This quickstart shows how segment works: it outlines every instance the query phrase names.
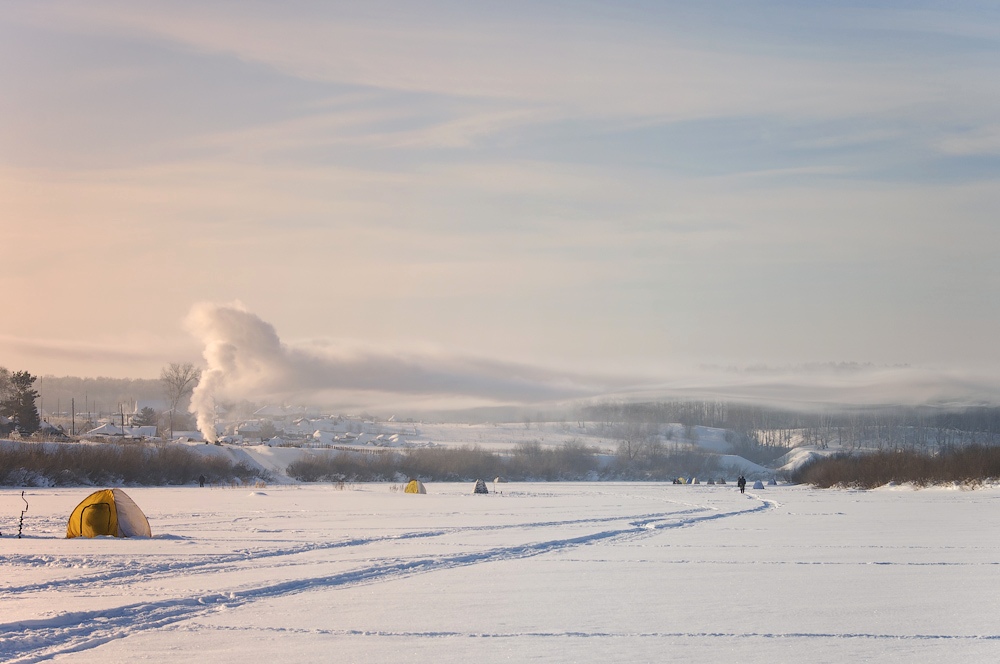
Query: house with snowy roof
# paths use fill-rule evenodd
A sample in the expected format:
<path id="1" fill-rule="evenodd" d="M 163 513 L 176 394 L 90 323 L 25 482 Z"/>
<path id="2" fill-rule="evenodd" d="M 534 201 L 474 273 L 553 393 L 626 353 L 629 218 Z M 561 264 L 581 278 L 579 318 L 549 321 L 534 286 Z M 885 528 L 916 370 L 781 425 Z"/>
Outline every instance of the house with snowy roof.
<path id="1" fill-rule="evenodd" d="M 123 426 L 111 423 L 106 423 L 83 434 L 84 438 L 132 438 L 136 439 L 147 438 L 155 438 L 157 434 L 157 430 L 156 426 Z"/>

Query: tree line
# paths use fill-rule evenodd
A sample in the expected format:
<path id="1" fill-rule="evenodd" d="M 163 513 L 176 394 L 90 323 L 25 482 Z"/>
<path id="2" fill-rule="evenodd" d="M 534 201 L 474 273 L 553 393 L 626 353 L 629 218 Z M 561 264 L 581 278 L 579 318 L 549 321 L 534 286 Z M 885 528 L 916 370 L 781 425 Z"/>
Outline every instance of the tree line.
<path id="1" fill-rule="evenodd" d="M 288 465 L 286 471 L 289 476 L 304 482 L 341 482 L 402 481 L 415 478 L 425 481 L 469 481 L 500 478 L 510 481 L 583 481 L 616 480 L 668 481 L 693 475 L 704 481 L 733 480 L 738 473 L 719 466 L 717 456 L 689 450 L 665 453 L 656 457 L 629 458 L 621 453 L 606 455 L 596 448 L 577 442 L 568 442 L 556 447 L 545 447 L 534 441 L 518 444 L 509 450 L 501 451 L 475 446 L 448 448 L 417 448 L 365 454 L 345 451 L 315 451 Z"/>
<path id="2" fill-rule="evenodd" d="M 726 438 L 736 453 L 760 464 L 783 454 L 794 444 L 809 444 L 823 447 L 936 450 L 972 444 L 1000 444 L 1000 407 L 987 405 L 963 407 L 931 406 L 826 406 L 804 411 L 742 402 L 681 399 L 643 402 L 611 401 L 589 405 L 558 415 L 596 423 L 606 434 L 619 439 L 619 453 L 630 459 L 654 461 L 666 451 L 678 451 L 680 440 L 694 441 L 696 425 L 727 430 Z M 200 369 L 189 363 L 172 363 L 163 368 L 159 379 L 74 378 L 46 376 L 39 379 L 25 372 L 12 372 L 0 366 L 0 414 L 12 421 L 6 427 L 30 435 L 41 424 L 36 401 L 43 397 L 50 413 L 54 401 L 64 411 L 74 399 L 77 414 L 93 408 L 110 414 L 119 412 L 118 403 L 134 403 L 136 399 L 160 401 L 167 405 L 160 412 L 147 407 L 134 415 L 131 425 L 157 425 L 161 433 L 193 429 L 194 422 L 184 405 L 200 378 Z M 672 440 L 673 430 L 663 426 L 672 423 L 684 427 L 683 434 Z M 88 426 L 100 417 L 95 415 L 81 425 Z"/>
<path id="3" fill-rule="evenodd" d="M 57 405 L 54 416 L 61 421 L 67 421 L 62 408 L 72 409 L 71 422 L 75 426 L 77 414 L 80 418 L 81 428 L 91 427 L 105 413 L 112 415 L 121 412 L 123 403 L 134 404 L 137 399 L 162 400 L 168 406 L 159 412 L 149 407 L 142 408 L 131 417 L 129 424 L 137 426 L 157 426 L 159 430 L 173 432 L 176 424 L 188 429 L 193 427 L 193 420 L 183 407 L 200 379 L 200 370 L 191 363 L 171 363 L 164 367 L 158 380 L 60 377 L 47 376 L 40 378 L 25 371 L 12 372 L 4 367 L 0 367 L 0 414 L 7 422 L 0 421 L 0 436 L 16 432 L 23 436 L 30 436 L 39 430 L 43 422 L 38 403 L 43 396 L 42 391 L 35 386 L 43 384 L 51 413 L 53 400 Z"/>
<path id="4" fill-rule="evenodd" d="M 823 448 L 833 445 L 849 449 L 868 448 L 891 450 L 906 449 L 924 449 L 937 450 L 973 444 L 1000 445 L 1000 407 L 989 405 L 959 407 L 926 405 L 918 406 L 827 406 L 808 411 L 776 408 L 763 405 L 720 401 L 677 400 L 662 402 L 610 402 L 588 406 L 582 409 L 580 418 L 604 423 L 609 426 L 619 423 L 642 424 L 677 422 L 689 427 L 696 425 L 726 429 L 731 443 L 750 449 L 787 447 L 793 443 L 810 444 Z"/>

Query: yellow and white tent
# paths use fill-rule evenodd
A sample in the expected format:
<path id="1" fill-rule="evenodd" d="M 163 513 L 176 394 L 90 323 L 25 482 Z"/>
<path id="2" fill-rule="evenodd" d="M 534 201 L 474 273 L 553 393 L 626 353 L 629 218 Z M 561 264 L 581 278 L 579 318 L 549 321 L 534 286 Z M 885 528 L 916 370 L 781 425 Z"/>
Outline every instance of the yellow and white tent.
<path id="1" fill-rule="evenodd" d="M 72 512 L 67 527 L 67 538 L 78 537 L 112 536 L 119 537 L 152 537 L 147 517 L 131 498 L 123 490 L 115 488 L 96 491 L 83 500 Z"/>
<path id="2" fill-rule="evenodd" d="M 412 479 L 407 485 L 404 490 L 405 493 L 426 494 L 426 490 L 422 482 L 418 481 L 420 480 Z"/>

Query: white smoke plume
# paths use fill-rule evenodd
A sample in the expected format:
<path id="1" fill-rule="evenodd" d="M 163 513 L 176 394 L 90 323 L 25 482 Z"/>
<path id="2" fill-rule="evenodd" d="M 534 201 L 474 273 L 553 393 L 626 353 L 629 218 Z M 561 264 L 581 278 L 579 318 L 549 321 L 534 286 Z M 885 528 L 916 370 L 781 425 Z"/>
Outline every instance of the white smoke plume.
<path id="1" fill-rule="evenodd" d="M 323 397 L 365 394 L 369 396 L 397 396 L 471 399 L 481 403 L 532 403 L 558 401 L 602 394 L 613 388 L 610 383 L 518 364 L 433 353 L 406 354 L 348 348 L 343 344 L 293 346 L 283 343 L 272 325 L 236 304 L 198 304 L 193 307 L 187 319 L 188 329 L 203 342 L 206 366 L 191 399 L 191 410 L 197 417 L 199 430 L 210 440 L 215 440 L 214 411 L 217 400 L 302 399 L 316 401 Z"/>
<path id="2" fill-rule="evenodd" d="M 594 376 L 553 371 L 527 365 L 430 352 L 403 353 L 352 347 L 340 341 L 289 346 L 281 341 L 273 326 L 238 304 L 197 304 L 186 319 L 189 329 L 203 344 L 206 365 L 191 400 L 191 412 L 197 415 L 198 426 L 208 440 L 215 440 L 215 404 L 219 401 L 277 401 L 348 406 L 356 408 L 410 406 L 415 409 L 500 404 L 524 405 L 573 401 L 687 399 L 755 402 L 783 408 L 812 409 L 825 406 L 934 404 L 948 406 L 997 404 L 1000 382 L 996 372 L 833 364 L 776 368 L 702 368 L 687 372 L 672 372 L 670 379 Z"/>

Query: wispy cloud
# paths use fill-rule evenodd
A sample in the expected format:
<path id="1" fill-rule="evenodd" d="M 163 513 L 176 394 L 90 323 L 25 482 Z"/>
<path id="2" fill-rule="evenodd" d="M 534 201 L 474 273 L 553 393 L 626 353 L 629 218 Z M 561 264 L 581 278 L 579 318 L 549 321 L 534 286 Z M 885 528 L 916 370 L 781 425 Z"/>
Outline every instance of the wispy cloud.
<path id="1" fill-rule="evenodd" d="M 105 1 L 82 8 L 71 4 L 50 5 L 30 12 L 65 29 L 85 29 L 152 36 L 206 52 L 226 53 L 307 79 L 379 88 L 465 97 L 516 100 L 553 105 L 570 114 L 652 116 L 675 119 L 735 114 L 780 113 L 810 114 L 820 117 L 905 108 L 927 98 L 916 67 L 907 70 L 874 62 L 838 61 L 829 57 L 791 59 L 732 44 L 704 41 L 664 21 L 646 27 L 623 20 L 599 21 L 574 12 L 571 20 L 557 11 L 538 14 L 530 25 L 518 19 L 516 13 L 465 12 L 459 17 L 431 4 L 421 16 L 397 6 L 392 12 L 356 11 L 311 4 L 308 21 L 249 5 L 236 14 L 223 4 L 143 6 Z"/>
<path id="2" fill-rule="evenodd" d="M 133 340 L 131 345 L 124 345 L 120 341 L 103 343 L 67 340 L 63 339 L 25 338 L 7 335 L 0 335 L 0 350 L 7 354 L 19 354 L 32 363 L 43 361 L 48 373 L 61 362 L 83 362 L 108 365 L 108 371 L 120 371 L 122 365 L 138 363 L 164 363 L 171 357 L 169 349 L 152 350 L 148 339 Z"/>
<path id="3" fill-rule="evenodd" d="M 963 156 L 986 155 L 995 156 L 1000 155 L 1000 125 L 989 125 L 943 137 L 938 143 L 938 147 L 946 154 Z"/>
<path id="4" fill-rule="evenodd" d="M 728 4 L 511 2 L 507 3 L 365 3 L 91 2 L 44 1 L 6 5 L 0 21 L 0 63 L 7 92 L 0 110 L 0 189 L 5 264 L 0 283 L 14 312 L 6 333 L 21 339 L 108 339 L 181 335 L 178 324 L 193 301 L 242 299 L 282 328 L 284 338 L 369 338 L 371 375 L 379 375 L 378 349 L 432 343 L 465 358 L 495 358 L 496 365 L 448 364 L 456 374 L 504 376 L 504 366 L 553 366 L 588 375 L 598 367 L 670 366 L 680 361 L 802 361 L 831 358 L 995 365 L 998 205 L 996 119 L 1000 113 L 995 10 L 969 3 L 932 13 L 813 3 Z M 411 378 L 430 374 L 429 357 L 409 358 Z M 124 300 L 131 310 L 108 315 L 93 303 Z"/>

